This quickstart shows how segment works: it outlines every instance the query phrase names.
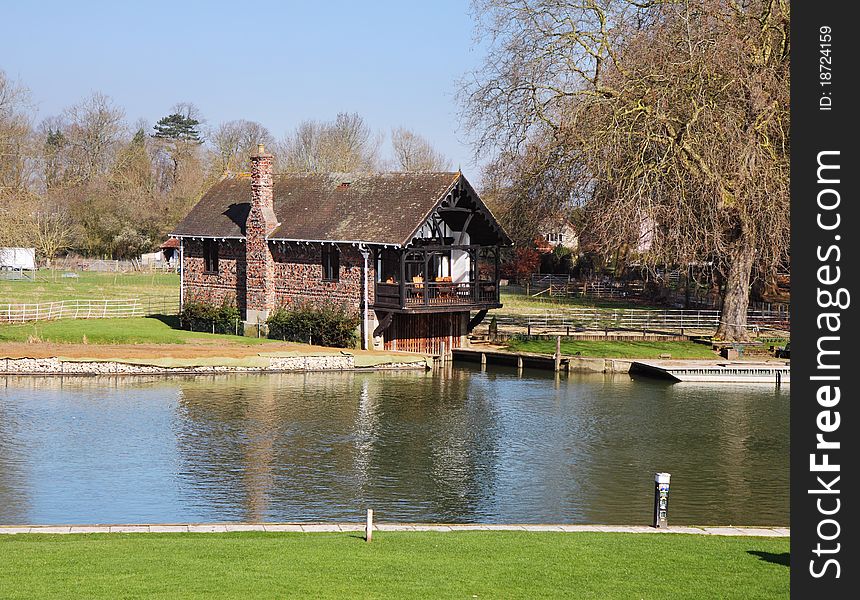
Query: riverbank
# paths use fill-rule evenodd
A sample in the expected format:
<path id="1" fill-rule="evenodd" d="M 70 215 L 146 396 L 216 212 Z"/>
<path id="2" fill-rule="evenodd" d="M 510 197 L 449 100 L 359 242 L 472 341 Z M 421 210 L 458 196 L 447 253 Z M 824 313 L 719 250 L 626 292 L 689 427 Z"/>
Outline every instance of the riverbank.
<path id="1" fill-rule="evenodd" d="M 583 533 L 677 534 L 710 535 L 737 537 L 771 537 L 790 538 L 790 529 L 786 527 L 698 526 L 674 526 L 657 529 L 651 526 L 633 525 L 551 524 L 478 524 L 436 523 L 377 523 L 373 524 L 373 531 L 393 532 L 420 531 L 450 532 L 469 531 L 509 531 Z M 60 535 L 83 534 L 148 533 L 198 533 L 261 532 L 326 533 L 349 532 L 366 532 L 364 523 L 343 522 L 243 523 L 224 522 L 220 523 L 154 524 L 76 525 L 0 525 L 0 535 L 43 534 Z"/>
<path id="2" fill-rule="evenodd" d="M 432 358 L 420 355 L 401 353 L 352 352 L 309 347 L 269 352 L 248 353 L 241 355 L 225 356 L 223 349 L 197 348 L 184 346 L 180 348 L 160 348 L 157 354 L 138 347 L 98 347 L 71 345 L 61 348 L 47 348 L 29 344 L 24 348 L 0 344 L 0 375 L 58 375 L 62 376 L 208 374 L 227 373 L 264 373 L 330 371 L 341 371 L 361 369 L 411 369 L 426 370 L 432 367 Z"/>
<path id="3" fill-rule="evenodd" d="M 0 550 L 5 568 L 0 571 L 0 587 L 7 598 L 66 597 L 72 589 L 77 596 L 92 598 L 138 597 L 173 598 L 265 598 L 290 596 L 321 598 L 554 598 L 562 596 L 581 598 L 663 597 L 700 599 L 704 589 L 712 597 L 746 599 L 788 597 L 790 539 L 778 537 L 743 537 L 586 532 L 574 534 L 560 532 L 498 531 L 405 532 L 379 531 L 368 545 L 356 531 L 318 534 L 250 532 L 189 534 L 182 533 L 33 535 L 0 536 Z"/>

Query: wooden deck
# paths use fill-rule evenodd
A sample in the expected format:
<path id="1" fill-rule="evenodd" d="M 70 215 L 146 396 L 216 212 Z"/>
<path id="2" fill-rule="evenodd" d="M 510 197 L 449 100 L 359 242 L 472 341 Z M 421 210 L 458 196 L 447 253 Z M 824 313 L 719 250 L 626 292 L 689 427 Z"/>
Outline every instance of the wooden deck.
<path id="1" fill-rule="evenodd" d="M 513 352 L 494 349 L 474 348 L 453 348 L 452 353 L 452 359 L 456 361 L 475 362 L 483 365 L 490 364 L 498 364 L 523 368 L 535 368 L 547 370 L 566 369 L 570 357 L 560 357 L 557 364 L 554 356 L 545 354 L 522 352 Z"/>

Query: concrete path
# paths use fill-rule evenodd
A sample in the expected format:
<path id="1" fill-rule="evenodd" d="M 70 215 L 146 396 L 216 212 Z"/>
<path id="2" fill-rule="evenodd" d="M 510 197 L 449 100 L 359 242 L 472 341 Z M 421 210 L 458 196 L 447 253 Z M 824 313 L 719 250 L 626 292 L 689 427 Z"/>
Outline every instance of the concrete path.
<path id="1" fill-rule="evenodd" d="M 461 531 L 509 531 L 554 532 L 673 533 L 730 536 L 790 537 L 790 529 L 779 527 L 688 526 L 676 526 L 658 530 L 649 526 L 533 524 L 412 524 L 378 523 L 374 525 L 374 531 L 436 531 L 440 532 Z M 251 531 L 280 532 L 364 532 L 364 523 L 215 523 L 211 524 L 136 524 L 114 525 L 66 525 L 62 526 L 18 525 L 0 526 L 0 534 L 36 533 L 47 534 L 130 533 L 169 533 L 188 532 L 201 533 Z"/>

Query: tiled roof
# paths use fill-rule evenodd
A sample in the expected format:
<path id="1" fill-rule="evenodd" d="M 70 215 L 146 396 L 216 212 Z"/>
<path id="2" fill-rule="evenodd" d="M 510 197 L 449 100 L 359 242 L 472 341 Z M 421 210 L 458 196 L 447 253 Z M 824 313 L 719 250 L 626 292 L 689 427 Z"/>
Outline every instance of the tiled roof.
<path id="1" fill-rule="evenodd" d="M 280 224 L 269 237 L 273 239 L 322 241 L 359 241 L 378 244 L 405 245 L 431 212 L 463 176 L 458 172 L 425 173 L 336 174 L 276 175 L 274 179 L 274 212 Z M 244 237 L 244 226 L 250 207 L 250 177 L 241 175 L 226 178 L 211 188 L 174 230 L 173 236 Z"/>

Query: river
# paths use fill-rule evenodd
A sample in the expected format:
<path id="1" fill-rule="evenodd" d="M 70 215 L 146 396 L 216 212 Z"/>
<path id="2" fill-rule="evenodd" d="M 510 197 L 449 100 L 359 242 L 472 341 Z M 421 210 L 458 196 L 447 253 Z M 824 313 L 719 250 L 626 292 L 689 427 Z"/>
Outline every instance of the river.
<path id="1" fill-rule="evenodd" d="M 130 378 L 0 377 L 0 524 L 167 523 L 175 522 L 360 520 L 366 508 L 373 508 L 379 521 L 397 522 L 650 524 L 654 471 L 671 472 L 669 524 L 782 525 L 789 524 L 789 386 L 675 384 L 623 375 L 566 375 L 492 367 L 489 371 L 458 366 L 445 373 L 385 372 Z"/>

